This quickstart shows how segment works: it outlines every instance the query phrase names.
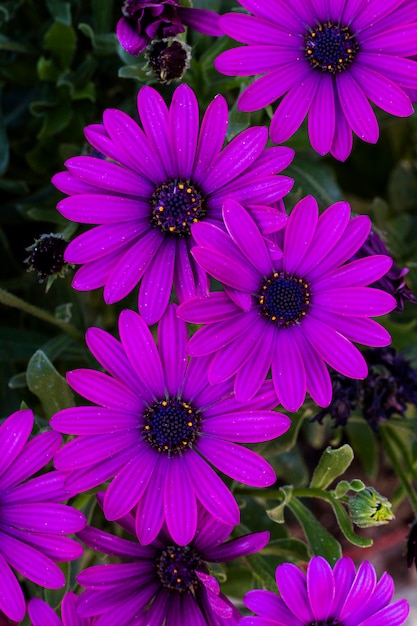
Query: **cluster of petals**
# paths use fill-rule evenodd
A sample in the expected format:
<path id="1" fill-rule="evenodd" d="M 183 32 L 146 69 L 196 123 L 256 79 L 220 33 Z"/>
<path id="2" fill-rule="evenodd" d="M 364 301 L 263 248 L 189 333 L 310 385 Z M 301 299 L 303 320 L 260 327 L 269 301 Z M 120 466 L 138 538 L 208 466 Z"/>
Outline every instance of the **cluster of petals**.
<path id="1" fill-rule="evenodd" d="M 376 572 L 370 563 L 364 561 L 356 571 L 353 561 L 347 557 L 338 560 L 332 568 L 324 558 L 318 556 L 311 558 L 306 575 L 294 565 L 287 563 L 278 566 L 276 573 L 276 581 L 281 598 L 269 591 L 254 590 L 245 595 L 244 601 L 247 607 L 259 617 L 245 617 L 240 621 L 241 626 L 308 626 L 314 624 L 333 626 L 380 626 L 384 624 L 391 626 L 401 626 L 406 622 L 409 612 L 409 606 L 406 600 L 401 600 L 391 603 L 394 592 L 393 579 L 385 572 L 377 582 Z"/>
<path id="2" fill-rule="evenodd" d="M 410 98 L 417 88 L 417 62 L 409 57 L 417 54 L 417 12 L 415 3 L 407 0 L 333 0 L 327 1 L 295 0 L 291 3 L 284 0 L 237 0 L 251 14 L 233 13 L 222 16 L 219 23 L 225 34 L 246 45 L 223 52 L 215 61 L 215 68 L 227 75 L 262 75 L 245 89 L 238 102 L 238 108 L 244 111 L 258 110 L 280 99 L 271 123 L 271 140 L 276 143 L 284 142 L 290 138 L 308 115 L 308 131 L 312 147 L 320 154 L 330 153 L 339 160 L 345 160 L 352 150 L 352 132 L 366 142 L 376 143 L 379 133 L 378 122 L 372 104 L 394 116 L 405 117 L 414 113 Z"/>
<path id="3" fill-rule="evenodd" d="M 269 539 L 269 532 L 262 531 L 227 541 L 233 527 L 214 518 L 199 507 L 199 522 L 195 534 L 186 546 L 178 546 L 165 526 L 154 540 L 147 546 L 140 545 L 137 541 L 112 535 L 104 531 L 88 526 L 77 535 L 89 547 L 109 556 L 123 558 L 123 562 L 91 566 L 77 575 L 77 582 L 86 589 L 78 602 L 78 615 L 85 617 L 96 616 L 95 626 L 120 626 L 133 625 L 176 626 L 183 624 L 198 626 L 235 626 L 240 622 L 241 614 L 220 591 L 217 579 L 211 575 L 207 563 L 217 563 L 226 562 L 258 551 L 265 547 Z M 135 535 L 135 522 L 133 516 L 129 514 L 116 521 L 130 535 Z M 164 552 L 172 555 L 173 566 L 164 561 Z M 99 501 L 103 500 L 99 493 Z"/>
<path id="4" fill-rule="evenodd" d="M 84 130 L 89 143 L 106 158 L 83 156 L 71 158 L 66 163 L 67 171 L 54 176 L 53 181 L 57 188 L 71 196 L 58 203 L 58 211 L 67 218 L 76 222 L 97 225 L 72 240 L 64 252 L 66 262 L 83 265 L 75 274 L 72 287 L 79 290 L 91 290 L 104 286 L 104 298 L 107 304 L 122 300 L 140 283 L 138 303 L 140 313 L 149 325 L 160 319 L 169 301 L 173 284 L 180 302 L 196 295 L 206 293 L 208 288 L 207 276 L 190 256 L 190 248 L 195 244 L 189 231 L 178 234 L 183 226 L 161 229 L 156 223 L 160 214 L 169 224 L 170 210 L 152 206 L 152 199 L 161 192 L 169 195 L 168 204 L 180 195 L 179 186 L 188 188 L 199 198 L 200 214 L 198 221 L 207 221 L 223 227 L 221 207 L 226 198 L 244 201 L 264 233 L 278 229 L 285 217 L 279 202 L 291 189 L 293 180 L 284 176 L 277 176 L 293 159 L 293 150 L 285 147 L 265 148 L 268 133 L 266 127 L 252 127 L 240 133 L 224 149 L 228 120 L 227 104 L 223 96 L 218 96 L 210 103 L 199 128 L 199 112 L 197 99 L 190 87 L 181 84 L 175 91 L 169 109 L 156 90 L 146 86 L 140 89 L 138 96 L 138 109 L 142 128 L 124 112 L 110 109 L 104 112 L 102 124 L 93 124 Z"/>
<path id="5" fill-rule="evenodd" d="M 67 592 L 64 597 L 61 604 L 61 618 L 59 618 L 54 610 L 45 602 L 38 598 L 32 598 L 28 604 L 28 613 L 32 626 L 93 626 L 95 619 L 82 617 L 78 614 L 77 609 L 80 597 L 71 592 Z"/>
<path id="6" fill-rule="evenodd" d="M 219 15 L 211 11 L 202 9 L 184 7 L 175 0 L 125 0 L 122 10 L 124 16 L 117 22 L 116 32 L 120 45 L 128 52 L 133 55 L 139 55 L 152 40 L 172 37 L 185 31 L 185 26 L 188 26 L 200 33 L 218 37 L 223 34 L 218 25 Z"/>
<path id="7" fill-rule="evenodd" d="M 271 440 L 285 432 L 290 424 L 289 418 L 272 410 L 278 403 L 271 381 L 265 382 L 250 402 L 241 403 L 234 398 L 232 381 L 213 386 L 207 380 L 208 358 L 188 360 L 186 355 L 187 337 L 186 324 L 176 316 L 176 305 L 171 304 L 158 325 L 158 347 L 144 320 L 135 311 L 123 310 L 119 319 L 120 342 L 99 328 L 88 329 L 86 339 L 90 350 L 108 374 L 86 368 L 67 373 L 68 382 L 77 393 L 99 406 L 83 406 L 61 410 L 51 419 L 51 426 L 58 431 L 78 436 L 61 448 L 54 460 L 55 468 L 72 473 L 65 484 L 74 493 L 85 491 L 113 478 L 104 496 L 104 515 L 111 520 L 118 519 L 135 508 L 136 532 L 142 544 L 149 544 L 157 535 L 165 521 L 170 534 L 178 544 L 186 545 L 196 532 L 198 502 L 218 519 L 231 524 L 239 523 L 239 509 L 232 493 L 211 466 L 237 481 L 257 487 L 268 487 L 277 480 L 273 468 L 260 456 L 241 444 Z M 177 437 L 175 429 L 184 430 L 183 416 L 168 414 L 162 429 L 167 433 L 167 450 L 159 449 L 148 438 L 145 417 L 155 409 L 161 413 L 172 402 L 174 412 L 185 407 L 192 415 L 190 442 L 183 445 L 182 434 L 177 442 L 181 449 L 171 451 L 169 438 L 170 420 L 173 424 L 173 438 Z"/>
<path id="8" fill-rule="evenodd" d="M 192 251 L 196 260 L 205 270 L 228 288 L 228 292 L 216 292 L 205 298 L 193 298 L 179 306 L 178 315 L 187 322 L 205 325 L 190 338 L 188 350 L 191 355 L 210 357 L 208 376 L 210 383 L 217 384 L 234 377 L 234 391 L 238 400 L 247 401 L 255 395 L 270 370 L 277 395 L 282 405 L 290 411 L 296 411 L 303 404 L 307 390 L 317 405 L 328 406 L 332 396 L 331 380 L 326 364 L 347 377 L 361 379 L 367 376 L 367 367 L 364 357 L 352 341 L 371 346 L 387 346 L 391 341 L 389 333 L 370 317 L 386 314 L 395 309 L 396 301 L 390 294 L 367 286 L 377 280 L 389 270 L 393 260 L 385 255 L 374 255 L 347 263 L 365 241 L 370 229 L 370 219 L 366 216 L 350 217 L 350 206 L 345 202 L 335 203 L 319 216 L 317 202 L 311 197 L 306 197 L 296 204 L 284 229 L 267 237 L 262 235 L 248 212 L 238 202 L 226 201 L 224 205 L 224 220 L 228 233 L 211 224 L 195 224 L 192 234 L 198 245 Z M 266 282 L 273 283 L 278 276 L 283 276 L 286 284 L 299 283 L 307 295 L 304 308 L 294 322 L 283 325 L 264 315 L 265 310 L 261 303 Z M 284 301 L 282 314 L 287 314 Z"/>
<path id="9" fill-rule="evenodd" d="M 42 587 L 56 589 L 65 586 L 65 577 L 57 562 L 66 562 L 80 557 L 83 552 L 81 544 L 63 535 L 76 533 L 85 527 L 86 520 L 82 513 L 71 507 L 60 503 L 68 498 L 63 475 L 55 471 L 33 477 L 49 463 L 61 445 L 61 435 L 52 431 L 41 433 L 29 440 L 34 423 L 33 413 L 28 410 L 20 410 L 8 417 L 0 427 L 0 609 L 9 619 L 20 622 L 26 613 L 26 603 L 22 589 L 13 571 Z"/>

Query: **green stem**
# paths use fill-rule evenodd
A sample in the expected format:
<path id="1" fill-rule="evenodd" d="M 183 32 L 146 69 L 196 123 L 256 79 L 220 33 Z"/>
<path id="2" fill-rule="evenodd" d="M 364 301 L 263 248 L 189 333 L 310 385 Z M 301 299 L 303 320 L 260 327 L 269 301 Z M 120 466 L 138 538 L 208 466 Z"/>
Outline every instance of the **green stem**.
<path id="1" fill-rule="evenodd" d="M 83 341 L 83 335 L 72 324 L 56 318 L 50 313 L 33 305 L 28 303 L 7 291 L 0 288 L 0 303 L 20 310 L 28 314 L 38 318 L 48 323 L 58 327 L 74 339 L 79 342 Z"/>
<path id="2" fill-rule="evenodd" d="M 402 443 L 398 438 L 394 430 L 385 425 L 381 425 L 380 430 L 380 435 L 384 449 L 389 459 L 391 464 L 399 479 L 403 488 L 409 499 L 412 509 L 417 517 L 417 495 L 409 478 L 401 463 L 399 462 L 395 448 L 394 441 L 403 459 L 407 462 L 408 460 L 408 454 Z"/>

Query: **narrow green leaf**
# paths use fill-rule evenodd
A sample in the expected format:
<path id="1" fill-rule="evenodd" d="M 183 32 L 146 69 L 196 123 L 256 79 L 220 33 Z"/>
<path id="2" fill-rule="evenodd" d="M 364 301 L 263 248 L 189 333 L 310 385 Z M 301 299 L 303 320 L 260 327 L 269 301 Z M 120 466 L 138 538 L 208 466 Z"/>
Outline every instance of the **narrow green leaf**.
<path id="1" fill-rule="evenodd" d="M 74 406 L 74 401 L 72 393 L 67 382 L 59 373 L 43 351 L 38 349 L 30 360 L 26 373 L 28 387 L 39 399 L 47 417 L 50 417 L 60 410 L 66 408 Z"/>
<path id="2" fill-rule="evenodd" d="M 309 551 L 307 545 L 302 541 L 292 538 L 287 538 L 283 539 L 271 540 L 263 551 L 265 555 L 273 555 L 285 560 L 297 562 L 305 562 L 309 561 L 310 557 Z"/>
<path id="3" fill-rule="evenodd" d="M 67 26 L 71 26 L 71 3 L 60 0 L 46 0 L 46 4 L 49 11 L 55 21 Z"/>
<path id="4" fill-rule="evenodd" d="M 45 48 L 50 52 L 52 56 L 59 64 L 62 69 L 67 69 L 71 64 L 76 47 L 76 35 L 73 28 L 60 22 L 54 22 L 45 35 L 44 40 Z"/>
<path id="5" fill-rule="evenodd" d="M 332 566 L 342 555 L 341 546 L 335 539 L 318 521 L 308 508 L 301 503 L 298 498 L 293 498 L 288 502 L 288 506 L 299 522 L 303 529 L 313 555 L 324 557 Z"/>
<path id="6" fill-rule="evenodd" d="M 292 497 L 293 487 L 291 486 L 280 487 L 280 493 L 282 493 L 283 498 L 279 505 L 278 505 L 272 509 L 267 510 L 266 512 L 269 518 L 273 521 L 279 524 L 285 523 L 284 512 L 285 508 L 290 501 Z"/>
<path id="7" fill-rule="evenodd" d="M 310 486 L 314 488 L 326 489 L 337 477 L 344 473 L 351 463 L 354 457 L 352 448 L 347 444 L 346 444 L 337 449 L 332 449 L 330 446 L 326 448 L 321 457 L 311 480 Z"/>
<path id="8" fill-rule="evenodd" d="M 358 536 L 354 533 L 352 522 L 346 510 L 343 505 L 339 502 L 332 499 L 331 504 L 335 514 L 339 526 L 347 540 L 351 542 L 353 545 L 364 548 L 371 546 L 373 543 L 372 539 L 364 538 Z"/>
<path id="9" fill-rule="evenodd" d="M 357 421 L 352 419 L 348 421 L 345 430 L 355 454 L 359 459 L 365 472 L 370 479 L 375 479 L 378 469 L 377 447 L 375 435 L 367 423 L 362 419 Z"/>

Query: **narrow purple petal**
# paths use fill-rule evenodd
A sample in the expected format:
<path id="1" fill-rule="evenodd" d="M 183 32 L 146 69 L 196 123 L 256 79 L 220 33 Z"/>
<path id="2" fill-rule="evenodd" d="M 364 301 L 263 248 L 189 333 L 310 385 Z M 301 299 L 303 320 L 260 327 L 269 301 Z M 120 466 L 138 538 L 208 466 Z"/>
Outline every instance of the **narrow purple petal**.
<path id="1" fill-rule="evenodd" d="M 158 345 L 167 391 L 170 396 L 176 396 L 182 387 L 183 380 L 188 361 L 186 354 L 186 346 L 188 339 L 186 324 L 176 315 L 177 309 L 177 305 L 171 304 L 167 309 L 165 314 L 160 321 L 158 327 Z"/>
<path id="2" fill-rule="evenodd" d="M 281 329 L 276 332 L 275 356 L 272 362 L 272 377 L 277 395 L 280 399 L 281 404 L 289 411 L 297 411 L 304 401 L 306 392 L 306 375 L 304 363 L 299 348 L 298 344 L 290 329 Z"/>
<path id="3" fill-rule="evenodd" d="M 413 56 L 417 54 L 417 24 L 407 24 L 402 23 L 400 26 L 383 31 L 383 42 L 380 31 L 372 36 L 365 39 L 361 45 L 361 49 L 366 52 L 370 52 L 390 54 L 401 57 Z M 389 17 L 391 22 L 392 16 Z"/>
<path id="4" fill-rule="evenodd" d="M 175 259 L 173 282 L 174 286 L 179 302 L 181 303 L 195 297 L 197 292 L 196 287 L 196 277 L 193 270 L 195 266 L 194 260 L 191 258 L 190 251 L 191 248 L 194 243 L 191 237 L 186 240 L 183 238 L 177 238 L 176 242 Z"/>
<path id="5" fill-rule="evenodd" d="M 366 29 L 368 26 L 376 23 L 392 12 L 394 12 L 397 7 L 402 4 L 403 0 L 386 0 L 382 3 L 377 0 L 371 0 L 363 5 L 362 10 L 356 15 L 355 22 L 355 28 L 358 30 Z"/>
<path id="6" fill-rule="evenodd" d="M 388 605 L 391 601 L 394 594 L 394 583 L 392 577 L 385 572 L 377 584 L 369 602 L 364 603 L 361 609 L 355 612 L 355 618 L 360 623 L 376 613 Z"/>
<path id="7" fill-rule="evenodd" d="M 154 190 L 154 185 L 147 179 L 121 166 L 99 158 L 87 156 L 71 157 L 64 164 L 71 173 L 83 182 L 116 194 L 129 195 L 135 197 L 149 198 L 152 194 Z"/>
<path id="8" fill-rule="evenodd" d="M 339 618 L 342 622 L 347 619 L 359 609 L 361 608 L 364 602 L 370 601 L 376 585 L 376 574 L 372 565 L 366 561 L 361 563 L 354 580 L 348 593 L 344 604 L 339 614 Z"/>
<path id="9" fill-rule="evenodd" d="M 330 152 L 335 158 L 342 162 L 346 160 L 350 154 L 353 146 L 353 136 L 352 131 L 343 113 L 337 94 L 335 94 L 336 100 L 335 104 L 336 110 L 336 114 L 335 112 L 337 122 L 335 128 L 334 140 L 333 141 Z"/>
<path id="10" fill-rule="evenodd" d="M 148 138 L 132 118 L 122 111 L 114 109 L 109 109 L 104 111 L 103 116 L 103 120 L 106 130 L 113 141 L 122 150 L 129 155 L 129 160 L 134 162 L 135 169 L 143 176 L 151 179 L 152 183 L 157 184 L 163 182 L 166 176 L 164 165 L 158 154 L 149 144 Z"/>
<path id="11" fill-rule="evenodd" d="M 57 205 L 58 211 L 66 218 L 80 223 L 89 224 L 114 224 L 126 221 L 135 220 L 143 216 L 143 208 L 145 208 L 145 204 L 136 199 L 123 197 L 119 195 L 97 194 L 88 193 L 71 196 L 60 201 Z"/>
<path id="12" fill-rule="evenodd" d="M 235 525 L 239 522 L 240 514 L 236 501 L 230 491 L 220 478 L 208 464 L 194 451 L 190 450 L 187 455 L 184 455 L 184 460 L 187 467 L 188 473 L 192 480 L 194 487 L 195 493 L 202 506 L 208 510 L 215 518 L 221 520 L 227 524 Z"/>
<path id="13" fill-rule="evenodd" d="M 10 619 L 19 623 L 24 617 L 26 610 L 26 604 L 21 587 L 3 555 L 0 552 L 0 610 Z"/>
<path id="14" fill-rule="evenodd" d="M 111 272 L 120 259 L 121 255 L 129 248 L 126 246 L 115 251 L 96 261 L 83 265 L 75 274 L 72 283 L 72 288 L 82 291 L 89 291 L 104 286 Z"/>
<path id="15" fill-rule="evenodd" d="M 359 259 L 346 264 L 326 274 L 321 278 L 314 282 L 314 292 L 326 291 L 342 287 L 363 287 L 373 283 L 386 274 L 392 265 L 392 258 L 384 255 L 372 255 L 372 256 Z"/>
<path id="16" fill-rule="evenodd" d="M 231 237 L 242 253 L 249 261 L 262 275 L 267 276 L 271 274 L 273 270 L 270 256 L 266 247 L 264 240 L 255 223 L 249 214 L 241 205 L 233 200 L 229 200 L 224 203 L 223 208 L 223 218 L 227 229 Z"/>
<path id="17" fill-rule="evenodd" d="M 104 514 L 108 520 L 116 520 L 131 511 L 145 491 L 152 477 L 157 462 L 158 454 L 143 446 L 117 474 L 108 487 L 105 493 L 103 505 Z"/>
<path id="18" fill-rule="evenodd" d="M 327 368 L 323 360 L 307 340 L 302 332 L 294 333 L 294 339 L 296 340 L 299 350 L 302 355 L 305 369 L 306 379 L 306 388 L 313 400 L 320 406 L 325 407 L 329 405 L 333 396 L 332 382 Z"/>
<path id="19" fill-rule="evenodd" d="M 270 619 L 274 624 L 276 619 L 280 619 L 283 611 L 288 612 L 288 618 L 291 619 L 293 615 L 288 609 L 281 598 L 277 594 L 267 590 L 257 590 L 257 589 L 248 592 L 244 597 L 244 603 L 251 611 L 259 615 Z M 292 623 L 290 621 L 286 623 Z"/>
<path id="20" fill-rule="evenodd" d="M 295 87 L 310 73 L 308 66 L 297 66 L 296 63 L 291 62 L 286 64 L 278 66 L 275 70 L 257 79 L 247 87 L 238 100 L 238 109 L 244 111 L 252 111 L 261 109 L 276 101 L 282 96 Z M 227 51 L 215 59 L 217 63 L 218 58 L 225 67 L 221 71 L 226 74 L 227 65 L 222 61 L 227 59 Z"/>
<path id="21" fill-rule="evenodd" d="M 273 326 L 264 323 L 262 331 L 262 344 L 258 350 L 253 351 L 251 355 L 245 363 L 243 363 L 237 372 L 234 385 L 237 398 L 247 400 L 251 399 L 260 388 L 262 384 L 265 380 L 271 366 L 275 351 L 275 331 Z"/>
<path id="22" fill-rule="evenodd" d="M 307 572 L 307 591 L 310 604 L 315 620 L 324 622 L 329 618 L 333 603 L 335 594 L 335 583 L 332 569 L 327 561 L 323 558 L 319 556 L 312 558 L 309 564 Z"/>
<path id="23" fill-rule="evenodd" d="M 234 257 L 221 252 L 217 249 L 197 246 L 192 249 L 192 254 L 197 263 L 201 265 L 205 271 L 221 282 L 241 291 L 255 292 L 259 289 L 261 276 L 254 268 L 247 264 L 242 263 L 240 252 L 237 247 Z"/>
<path id="24" fill-rule="evenodd" d="M 129 247 L 116 264 L 107 279 L 104 291 L 104 299 L 108 305 L 122 299 L 132 291 L 147 270 L 154 256 L 164 242 L 164 236 L 160 231 L 153 229 L 147 233 L 137 242 Z"/>
<path id="25" fill-rule="evenodd" d="M 339 615 L 356 575 L 356 571 L 355 566 L 351 558 L 345 557 L 336 561 L 333 571 L 335 583 L 335 596 L 332 609 L 332 613 L 335 615 Z"/>
<path id="26" fill-rule="evenodd" d="M 298 202 L 291 213 L 285 230 L 284 239 L 284 255 L 283 262 L 285 271 L 291 274 L 296 273 L 297 269 L 307 252 L 314 236 L 318 221 L 318 205 L 316 200 L 311 196 L 307 196 Z"/>
<path id="27" fill-rule="evenodd" d="M 241 336 L 250 329 L 254 321 L 253 316 L 248 313 L 239 313 L 223 322 L 208 325 L 198 330 L 190 339 L 187 350 L 191 356 L 203 356 L 211 354 L 228 345 Z"/>
<path id="28" fill-rule="evenodd" d="M 23 530 L 36 533 L 45 532 L 52 534 L 66 534 L 80 531 L 85 525 L 85 519 L 83 514 L 75 509 L 62 504 L 47 503 L 43 502 L 41 503 L 9 504 L 2 506 L 1 518 L 1 522 L 5 524 L 14 525 Z"/>
<path id="29" fill-rule="evenodd" d="M 410 612 L 410 607 L 407 600 L 403 599 L 392 604 L 379 611 L 367 619 L 361 622 L 361 626 L 379 626 L 382 624 L 388 624 L 391 626 L 403 626 L 407 620 Z"/>
<path id="30" fill-rule="evenodd" d="M 99 193 L 99 189 L 93 185 L 88 184 L 83 182 L 79 179 L 74 176 L 67 171 L 63 171 L 56 174 L 52 177 L 51 181 L 57 189 L 66 194 L 71 195 L 76 194 L 95 193 Z"/>
<path id="31" fill-rule="evenodd" d="M 116 30 L 117 38 L 124 49 L 132 55 L 139 55 L 145 49 L 148 42 L 147 37 L 140 35 L 131 23 L 123 17 L 117 21 Z"/>
<path id="32" fill-rule="evenodd" d="M 278 27 L 269 20 L 243 14 L 235 13 L 229 13 L 220 17 L 220 24 L 224 32 L 230 37 L 242 43 L 255 45 L 267 42 L 273 45 L 291 45 L 290 26 L 288 28 L 288 32 Z"/>
<path id="33" fill-rule="evenodd" d="M 174 542 L 183 546 L 189 544 L 192 540 L 196 532 L 197 524 L 197 505 L 192 481 L 184 466 L 183 460 L 180 456 L 176 456 L 169 459 L 169 467 L 165 484 L 165 491 L 163 495 L 164 503 L 165 517 L 167 528 Z"/>
<path id="34" fill-rule="evenodd" d="M 138 422 L 136 412 L 119 410 L 115 408 L 106 408 L 91 406 L 81 406 L 62 410 L 59 413 L 59 417 L 56 423 L 63 432 L 70 432 L 74 435 L 90 435 L 110 433 L 137 428 Z"/>
<path id="35" fill-rule="evenodd" d="M 107 375 L 99 371 L 84 369 L 79 369 L 67 373 L 67 379 L 70 385 L 76 392 L 90 401 L 104 407 L 121 409 L 130 412 L 140 411 L 143 406 L 143 401 L 136 395 L 135 390 Z M 59 424 L 58 418 L 61 413 L 57 413 L 51 420 L 51 424 Z"/>
<path id="36" fill-rule="evenodd" d="M 33 626 L 62 626 L 62 622 L 52 608 L 42 600 L 38 598 L 32 598 L 28 604 L 28 614 L 30 619 Z M 75 622 L 74 626 L 78 626 Z"/>
<path id="37" fill-rule="evenodd" d="M 107 555 L 129 559 L 152 560 L 154 554 L 154 550 L 140 545 L 137 541 L 128 540 L 98 529 L 93 527 L 88 526 L 78 533 L 77 537 L 92 549 Z M 77 576 L 82 580 L 85 570 Z"/>
<path id="38" fill-rule="evenodd" d="M 182 23 L 190 27 L 200 33 L 217 37 L 223 35 L 223 33 L 219 26 L 219 15 L 216 13 L 208 10 L 195 8 L 187 8 L 179 7 L 177 10 Z"/>
<path id="39" fill-rule="evenodd" d="M 14 527 L 4 527 L 8 534 L 30 545 L 55 562 L 65 562 L 80 558 L 83 554 L 83 549 L 79 542 L 72 539 L 58 535 L 45 535 L 38 533 L 29 533 Z"/>
<path id="40" fill-rule="evenodd" d="M 285 563 L 277 567 L 276 574 L 277 585 L 282 598 L 287 606 L 294 614 L 294 615 L 304 623 L 309 623 L 314 621 L 314 619 L 308 599 L 306 577 L 297 567 L 292 564 Z"/>
<path id="41" fill-rule="evenodd" d="M 368 371 L 365 359 L 359 351 L 353 346 L 349 340 L 344 337 L 330 326 L 316 319 L 307 316 L 303 321 L 303 329 L 309 342 L 322 358 L 325 361 L 334 369 L 340 373 L 351 378 L 358 379 L 362 379 L 366 378 Z"/>
<path id="42" fill-rule="evenodd" d="M 171 295 L 175 263 L 175 256 L 176 244 L 174 239 L 167 238 L 160 247 L 157 253 L 153 257 L 143 277 L 139 290 L 138 308 L 141 315 L 149 326 L 159 321 L 166 309 Z"/>
<path id="43" fill-rule="evenodd" d="M 156 398 L 163 398 L 165 394 L 165 384 L 163 370 L 159 354 L 152 334 L 143 319 L 137 314 L 129 310 L 125 310 L 120 314 L 119 321 L 119 331 L 121 340 L 125 351 L 133 367 L 142 381 L 146 381 L 148 387 Z"/>
<path id="44" fill-rule="evenodd" d="M 115 162 L 128 167 L 133 170 L 137 170 L 135 155 L 128 152 L 123 149 L 123 145 L 114 142 L 109 136 L 103 124 L 91 124 L 84 129 L 84 133 L 88 142 L 99 152 L 106 156 Z"/>
<path id="45" fill-rule="evenodd" d="M 160 457 L 154 471 L 152 478 L 145 492 L 137 504 L 135 526 L 137 536 L 141 544 L 146 546 L 154 541 L 161 529 L 164 519 L 164 498 L 165 486 L 168 469 L 169 459 Z"/>
<path id="46" fill-rule="evenodd" d="M 354 133 L 363 140 L 372 143 L 376 143 L 379 136 L 379 130 L 376 118 L 371 106 L 368 101 L 363 90 L 350 73 L 345 72 L 337 75 L 337 88 L 341 107 L 348 123 Z"/>
<path id="47" fill-rule="evenodd" d="M 226 101 L 223 96 L 218 94 L 209 104 L 202 120 L 196 152 L 195 161 L 195 166 L 193 176 L 198 185 L 204 177 L 207 170 L 217 158 L 221 151 L 225 141 L 228 122 L 228 110 Z"/>
<path id="48" fill-rule="evenodd" d="M 310 108 L 308 120 L 308 131 L 312 147 L 320 154 L 324 155 L 328 153 L 333 143 L 336 123 L 335 104 L 333 77 L 330 75 L 322 74 L 319 88 L 317 89 L 316 96 L 313 100 Z"/>
<path id="49" fill-rule="evenodd" d="M 26 502 L 41 501 L 48 502 L 46 501 L 54 502 L 66 500 L 69 495 L 64 486 L 64 475 L 58 472 L 53 471 L 30 479 L 22 484 L 15 485 L 12 489 L 2 491 L 1 498 L 2 506 L 6 504 L 22 504 Z"/>
<path id="50" fill-rule="evenodd" d="M 214 384 L 222 382 L 228 379 L 235 374 L 257 349 L 257 345 L 262 335 L 264 324 L 260 323 L 255 312 L 250 312 L 245 314 L 247 318 L 251 319 L 252 323 L 247 333 L 241 334 L 237 339 L 230 343 L 214 355 L 209 367 L 208 375 L 210 383 Z M 244 389 L 238 389 L 244 394 L 240 397 L 235 386 L 235 393 L 238 400 L 243 401 L 250 399 L 248 396 L 249 390 Z M 250 392 L 254 394 L 257 390 L 251 389 Z"/>
<path id="51" fill-rule="evenodd" d="M 309 72 L 303 79 L 297 75 L 297 86 L 292 87 L 284 97 L 278 106 L 272 119 L 270 129 L 271 140 L 275 143 L 282 143 L 290 138 L 298 129 L 305 118 L 315 97 L 316 89 L 319 87 L 320 75 L 316 76 Z"/>
<path id="52" fill-rule="evenodd" d="M 123 222 L 119 224 L 105 224 L 95 227 L 80 235 L 70 242 L 66 248 L 65 253 L 65 260 L 70 263 L 88 263 L 104 257 L 108 254 L 121 249 L 150 229 L 148 216 L 146 218 L 135 220 L 127 223 Z"/>
<path id="53" fill-rule="evenodd" d="M 227 320 L 229 317 L 239 313 L 239 309 L 224 292 L 213 292 L 206 298 L 192 298 L 183 303 L 177 308 L 177 316 L 191 323 L 198 324 L 215 323 Z"/>
<path id="54" fill-rule="evenodd" d="M 342 315 L 362 317 L 360 316 L 377 316 L 386 314 L 392 311 L 397 305 L 395 298 L 391 295 L 381 290 L 368 287 L 346 287 L 348 288 L 335 289 L 324 292 L 314 293 L 314 302 L 310 311 L 314 315 L 315 308 L 322 308 L 330 312 Z"/>
<path id="55" fill-rule="evenodd" d="M 393 115 L 401 117 L 406 117 L 412 114 L 414 110 L 410 100 L 404 90 L 398 87 L 396 83 L 370 68 L 367 68 L 363 65 L 359 64 L 352 67 L 351 73 L 361 88 L 366 97 L 383 110 Z"/>
<path id="56" fill-rule="evenodd" d="M 217 546 L 206 548 L 204 552 L 204 557 L 211 562 L 225 562 L 250 554 L 252 554 L 261 550 L 266 546 L 270 538 L 270 533 L 267 531 L 261 531 L 237 538 Z"/>
<path id="57" fill-rule="evenodd" d="M 240 133 L 223 149 L 202 181 L 201 184 L 206 194 L 210 194 L 235 179 L 250 166 L 253 162 L 262 152 L 267 142 L 267 129 L 263 127 L 252 127 Z"/>
<path id="58" fill-rule="evenodd" d="M 228 441 L 224 441 L 207 437 L 200 437 L 194 448 L 206 458 L 213 465 L 223 473 L 245 484 L 257 487 L 266 487 L 272 485 L 276 480 L 276 476 L 274 471 L 270 465 L 260 456 L 251 450 Z"/>
<path id="59" fill-rule="evenodd" d="M 139 90 L 137 99 L 138 109 L 142 125 L 146 135 L 147 142 L 154 156 L 161 164 L 158 174 L 158 181 L 153 182 L 162 183 L 168 178 L 173 176 L 172 159 L 169 145 L 168 114 L 168 109 L 161 95 L 154 89 L 148 86 L 144 86 Z"/>
<path id="60" fill-rule="evenodd" d="M 273 411 L 258 410 L 248 411 L 242 411 L 240 412 L 228 413 L 218 416 L 214 416 L 204 420 L 202 429 L 202 433 L 214 437 L 236 442 L 245 443 L 252 443 L 271 440 L 281 435 L 288 430 L 291 424 L 290 419 L 281 413 Z"/>
<path id="61" fill-rule="evenodd" d="M 188 85 L 182 84 L 175 91 L 172 98 L 172 102 L 169 111 L 169 121 L 168 121 L 170 133 L 171 151 L 175 165 L 175 177 L 186 179 L 190 178 L 192 173 L 196 151 L 199 126 L 199 113 L 197 100 L 195 94 Z"/>
<path id="62" fill-rule="evenodd" d="M 106 435 L 99 435 L 83 437 L 79 437 L 67 443 L 64 447 L 60 449 L 54 460 L 54 464 L 56 469 L 64 471 L 70 470 L 71 471 L 81 468 L 94 466 L 94 464 L 103 462 L 111 459 L 125 450 L 133 455 L 135 450 L 132 451 L 132 443 L 134 443 L 136 438 L 132 432 L 122 433 L 123 434 L 113 433 Z"/>
<path id="63" fill-rule="evenodd" d="M 2 534 L 1 547 L 1 553 L 13 568 L 17 570 L 22 576 L 43 587 L 54 589 L 62 588 L 65 584 L 65 576 L 59 567 L 50 559 L 32 547 L 8 535 Z"/>
<path id="64" fill-rule="evenodd" d="M 331 326 L 335 330 L 350 340 L 367 346 L 378 347 L 388 346 L 392 341 L 391 337 L 387 330 L 375 321 L 365 317 L 361 318 L 351 317 L 343 317 L 339 315 L 335 315 L 326 311 L 316 311 L 315 317 Z"/>
<path id="65" fill-rule="evenodd" d="M 2 460 L 0 474 L 1 476 L 11 466 L 23 449 L 31 433 L 34 423 L 34 417 L 32 411 L 28 410 L 20 410 L 9 416 L 0 426 L 0 455 Z"/>

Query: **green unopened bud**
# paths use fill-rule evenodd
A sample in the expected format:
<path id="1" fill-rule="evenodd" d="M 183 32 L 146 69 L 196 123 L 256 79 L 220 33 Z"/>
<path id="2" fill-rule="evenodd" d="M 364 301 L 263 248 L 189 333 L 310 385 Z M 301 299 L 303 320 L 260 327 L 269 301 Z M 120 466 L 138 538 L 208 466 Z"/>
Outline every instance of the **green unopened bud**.
<path id="1" fill-rule="evenodd" d="M 348 508 L 351 519 L 358 527 L 368 527 L 386 524 L 395 517 L 392 512 L 392 506 L 388 499 L 380 494 L 373 487 L 367 487 L 348 498 Z"/>

